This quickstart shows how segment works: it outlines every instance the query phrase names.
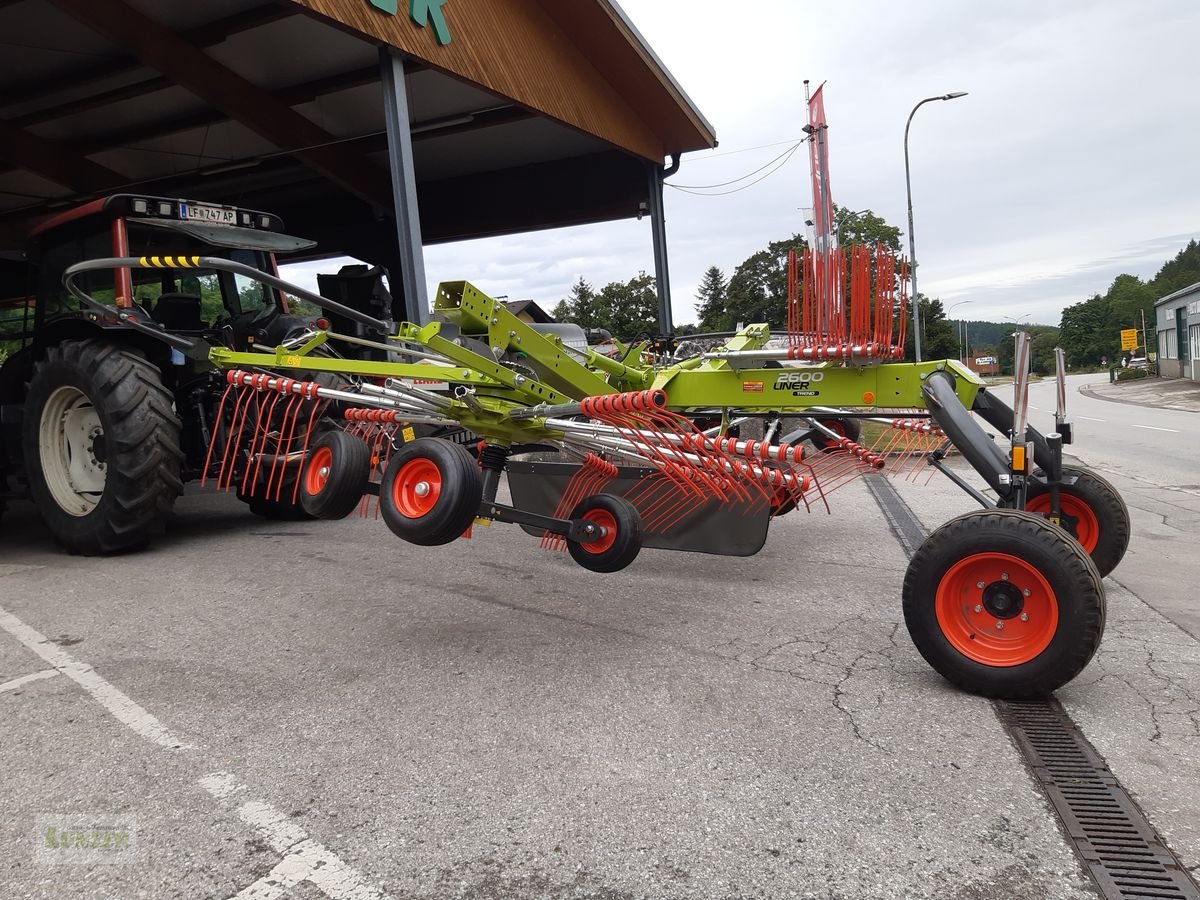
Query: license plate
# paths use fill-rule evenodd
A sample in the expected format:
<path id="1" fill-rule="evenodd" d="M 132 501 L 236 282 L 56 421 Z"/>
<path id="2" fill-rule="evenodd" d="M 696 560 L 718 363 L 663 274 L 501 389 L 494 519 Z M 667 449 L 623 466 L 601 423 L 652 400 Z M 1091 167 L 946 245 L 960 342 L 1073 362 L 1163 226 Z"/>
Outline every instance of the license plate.
<path id="1" fill-rule="evenodd" d="M 237 215 L 235 210 L 199 205 L 181 204 L 180 209 L 182 219 L 235 226 L 237 222 Z"/>

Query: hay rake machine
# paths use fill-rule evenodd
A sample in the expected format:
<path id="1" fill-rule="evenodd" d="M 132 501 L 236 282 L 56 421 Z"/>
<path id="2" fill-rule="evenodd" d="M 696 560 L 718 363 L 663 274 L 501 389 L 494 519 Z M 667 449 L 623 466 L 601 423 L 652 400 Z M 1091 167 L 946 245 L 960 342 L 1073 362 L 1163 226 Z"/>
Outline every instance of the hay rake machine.
<path id="1" fill-rule="evenodd" d="M 436 294 L 436 320 L 425 327 L 383 322 L 247 266 L 221 259 L 105 259 L 76 264 L 63 279 L 70 292 L 104 316 L 130 317 L 82 293 L 74 279 L 87 270 L 171 264 L 233 272 L 296 295 L 388 337 L 378 341 L 316 328 L 282 346 L 243 353 L 216 347 L 209 354 L 226 386 L 212 434 L 206 475 L 220 487 L 280 499 L 290 489 L 313 516 L 336 519 L 373 505 L 394 534 L 415 545 L 441 545 L 470 533 L 473 523 L 514 523 L 594 572 L 621 571 L 646 547 L 748 556 L 762 548 L 770 521 L 799 507 L 828 509 L 832 493 L 867 472 L 913 478 L 941 470 L 985 508 L 953 519 L 932 533 L 911 560 L 902 591 L 906 622 L 917 648 L 938 672 L 969 691 L 1016 698 L 1049 692 L 1075 677 L 1096 651 L 1105 622 L 1102 575 L 1118 563 L 1128 539 L 1128 515 L 1116 492 L 1094 473 L 1062 467 L 1062 444 L 1070 440 L 1059 366 L 1060 406 L 1054 434 L 1042 435 L 1026 423 L 1025 378 L 1018 378 L 1015 406 L 1005 404 L 957 361 L 899 362 L 906 298 L 862 286 L 865 278 L 895 279 L 882 254 L 849 256 L 849 288 L 806 297 L 795 286 L 797 271 L 817 261 L 794 259 L 790 317 L 798 324 L 779 347 L 763 324 L 746 327 L 717 348 L 684 360 L 655 358 L 646 347 L 617 345 L 615 355 L 576 349 L 518 319 L 506 307 L 465 282 L 443 283 Z M 988 486 L 985 494 L 944 462 L 951 450 L 960 453 Z M 857 425 L 868 418 L 889 426 L 872 447 L 859 443 Z M 387 360 L 343 358 L 331 349 L 338 344 L 386 352 Z M 740 439 L 731 427 L 750 418 L 764 420 L 764 440 Z M 1018 373 L 1028 373 L 1028 338 L 1017 343 Z M 780 420 L 802 416 L 804 428 L 781 435 Z M 1007 447 L 992 440 L 979 419 L 1006 437 Z M 457 440 L 415 434 L 451 428 Z M 506 472 L 511 502 L 501 502 L 500 485 Z"/>

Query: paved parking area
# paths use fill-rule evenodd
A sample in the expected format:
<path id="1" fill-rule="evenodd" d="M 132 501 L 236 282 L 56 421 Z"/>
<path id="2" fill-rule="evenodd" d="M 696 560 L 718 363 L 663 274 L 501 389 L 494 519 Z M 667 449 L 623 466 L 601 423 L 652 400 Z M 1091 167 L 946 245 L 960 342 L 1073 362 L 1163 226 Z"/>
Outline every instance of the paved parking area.
<path id="1" fill-rule="evenodd" d="M 794 514 L 776 522 L 763 553 L 745 560 L 646 551 L 626 573 L 610 576 L 585 572 L 513 527 L 478 528 L 473 540 L 431 550 L 403 545 L 374 519 L 327 523 L 270 523 L 251 518 L 232 498 L 207 494 L 185 496 L 173 534 L 152 551 L 109 560 L 69 557 L 54 551 L 28 508 L 6 514 L 0 569 L 0 797 L 0 896 L 17 898 L 734 897 L 1084 898 L 1095 895 L 989 702 L 949 688 L 917 655 L 902 625 L 898 595 L 906 559 L 863 484 L 838 493 L 834 516 Z M 1095 664 L 1059 696 L 1187 865 L 1200 864 L 1200 645 L 1144 603 L 1119 570 L 1109 582 L 1109 633 Z M 45 823 L 83 818 L 132 824 L 129 846 L 105 865 L 81 865 L 45 849 Z M 921 489 L 901 483 L 900 491 L 930 527 L 969 507 L 969 500 L 940 479 Z M 16 678 L 58 671 L 8 688 Z"/>

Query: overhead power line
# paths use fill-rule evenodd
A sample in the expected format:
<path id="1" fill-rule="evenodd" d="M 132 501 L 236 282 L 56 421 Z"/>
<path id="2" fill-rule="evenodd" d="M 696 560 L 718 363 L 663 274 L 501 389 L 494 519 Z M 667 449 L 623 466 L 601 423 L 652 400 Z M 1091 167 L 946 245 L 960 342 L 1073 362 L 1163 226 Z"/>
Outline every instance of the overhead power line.
<path id="1" fill-rule="evenodd" d="M 795 144 L 782 154 L 756 170 L 731 181 L 707 186 L 683 186 L 667 183 L 667 186 L 683 192 L 701 196 L 722 196 L 736 193 L 749 188 L 763 181 L 783 168 L 805 141 L 801 141 Z M 724 191 L 708 192 L 713 188 L 718 188 L 736 184 L 765 170 L 767 171 L 754 180 L 733 189 Z"/>

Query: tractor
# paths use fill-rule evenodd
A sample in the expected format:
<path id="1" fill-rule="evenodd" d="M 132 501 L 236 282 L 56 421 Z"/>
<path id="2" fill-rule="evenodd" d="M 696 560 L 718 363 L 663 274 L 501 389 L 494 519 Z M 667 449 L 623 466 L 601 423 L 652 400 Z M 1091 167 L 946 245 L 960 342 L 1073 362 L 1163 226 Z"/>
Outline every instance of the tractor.
<path id="1" fill-rule="evenodd" d="M 203 476 L 206 449 L 214 432 L 223 427 L 214 411 L 222 389 L 207 356 L 213 346 L 246 351 L 261 345 L 273 347 L 308 329 L 320 311 L 300 308 L 281 291 L 240 276 L 187 264 L 198 253 L 276 273 L 276 255 L 309 251 L 315 243 L 284 234 L 279 217 L 259 211 L 136 194 L 116 194 L 56 214 L 36 224 L 20 253 L 7 255 L 0 276 L 0 509 L 7 499 L 31 499 L 54 537 L 71 553 L 92 554 L 119 552 L 144 546 L 160 530 L 185 482 Z M 79 304 L 62 285 L 63 272 L 74 262 L 99 256 L 136 257 L 159 260 L 159 267 L 112 269 L 88 273 L 86 291 L 108 301 L 115 314 L 100 314 Z M 290 519 L 304 513 L 286 499 L 270 501 L 247 490 L 242 496 L 256 515 Z"/>

